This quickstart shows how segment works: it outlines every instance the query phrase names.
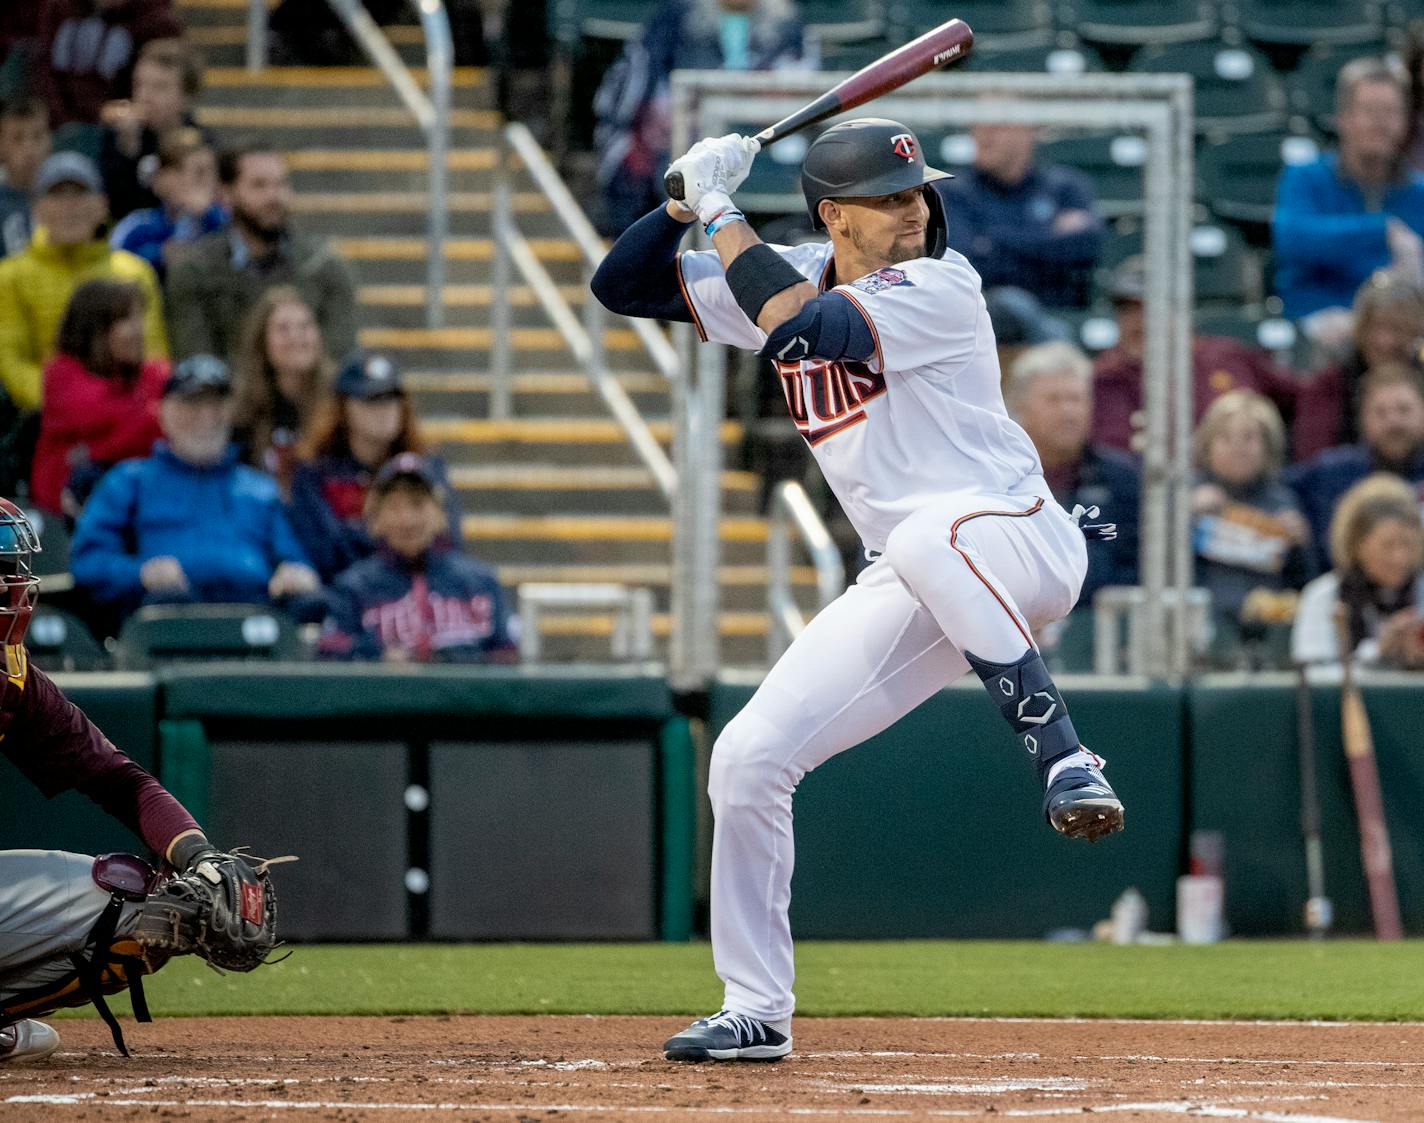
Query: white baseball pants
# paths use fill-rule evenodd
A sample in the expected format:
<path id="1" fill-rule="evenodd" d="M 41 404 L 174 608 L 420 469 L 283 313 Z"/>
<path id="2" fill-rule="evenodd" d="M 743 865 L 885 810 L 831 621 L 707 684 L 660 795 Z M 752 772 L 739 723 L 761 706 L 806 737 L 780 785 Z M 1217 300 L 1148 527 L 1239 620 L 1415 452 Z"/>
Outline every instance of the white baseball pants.
<path id="1" fill-rule="evenodd" d="M 795 1006 L 793 950 L 788 914 L 793 866 L 792 796 L 803 775 L 823 762 L 884 730 L 970 669 L 962 651 L 1002 664 L 1017 661 L 1032 644 L 1033 629 L 1067 614 L 1077 600 L 1088 562 L 1083 534 L 1044 487 L 1030 495 L 992 496 L 958 493 L 946 495 L 909 516 L 891 534 L 885 551 L 841 597 L 819 613 L 776 664 L 748 704 L 716 740 L 711 763 L 709 790 L 715 817 L 711 888 L 711 931 L 716 968 L 725 985 L 724 1008 L 770 1022 L 790 1016 Z"/>

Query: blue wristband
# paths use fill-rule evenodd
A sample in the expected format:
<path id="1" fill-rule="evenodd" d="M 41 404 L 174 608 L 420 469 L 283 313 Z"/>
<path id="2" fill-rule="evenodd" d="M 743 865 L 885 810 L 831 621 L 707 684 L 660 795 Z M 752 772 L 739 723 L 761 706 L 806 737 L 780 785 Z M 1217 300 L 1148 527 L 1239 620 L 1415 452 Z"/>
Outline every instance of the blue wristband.
<path id="1" fill-rule="evenodd" d="M 745 215 L 737 210 L 731 209 L 722 212 L 715 216 L 704 228 L 706 235 L 710 238 L 719 230 L 728 224 L 735 221 L 746 221 Z"/>

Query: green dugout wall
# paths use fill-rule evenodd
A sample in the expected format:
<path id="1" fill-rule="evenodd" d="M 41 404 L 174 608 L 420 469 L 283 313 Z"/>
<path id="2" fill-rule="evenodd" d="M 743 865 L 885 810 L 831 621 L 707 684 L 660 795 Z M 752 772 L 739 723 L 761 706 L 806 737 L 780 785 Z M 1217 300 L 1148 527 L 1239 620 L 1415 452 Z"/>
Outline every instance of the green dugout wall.
<path id="1" fill-rule="evenodd" d="M 686 938 L 692 927 L 698 768 L 687 721 L 677 715 L 665 680 L 641 670 L 275 665 L 206 665 L 146 674 L 57 675 L 61 688 L 130 756 L 162 777 L 224 844 L 300 853 L 307 861 L 280 870 L 294 906 L 284 917 L 299 938 Z M 1223 832 L 1229 921 L 1241 935 L 1299 935 L 1305 890 L 1293 678 L 1206 676 L 1183 688 L 1062 678 L 1078 730 L 1108 764 L 1128 809 L 1128 831 L 1091 847 L 1059 839 L 1043 823 L 1033 771 L 976 683 L 947 689 L 887 732 L 811 772 L 797 794 L 793 922 L 803 937 L 1033 937 L 1103 918 L 1121 889 L 1134 884 L 1146 894 L 1153 929 L 1174 927 L 1174 888 L 1192 827 Z M 1424 935 L 1424 679 L 1374 679 L 1366 686 L 1406 928 Z M 1354 811 L 1339 734 L 1338 688 L 1312 688 L 1328 885 L 1342 933 L 1370 930 Z M 143 849 L 125 830 L 73 792 L 46 802 L 7 760 L 0 759 L 0 848 Z M 707 744 L 752 695 L 756 681 L 728 677 L 711 690 Z M 426 887 L 405 880 L 412 868 L 429 878 Z"/>

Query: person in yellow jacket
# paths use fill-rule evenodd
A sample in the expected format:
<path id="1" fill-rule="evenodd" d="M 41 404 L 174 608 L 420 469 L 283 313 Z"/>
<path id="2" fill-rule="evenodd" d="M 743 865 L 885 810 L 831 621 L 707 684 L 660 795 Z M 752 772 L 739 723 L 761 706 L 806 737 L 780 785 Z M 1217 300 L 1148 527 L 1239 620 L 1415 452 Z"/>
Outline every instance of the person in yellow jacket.
<path id="1" fill-rule="evenodd" d="M 37 226 L 29 248 L 0 261 L 0 385 L 17 411 L 38 410 L 42 396 L 41 368 L 55 353 L 57 330 L 73 292 L 83 282 L 97 278 L 112 278 L 137 283 L 145 299 L 145 352 L 152 357 L 167 358 L 168 352 L 159 286 L 151 265 L 132 253 L 111 249 L 99 233 L 108 215 L 101 177 L 92 161 L 77 152 L 58 152 L 47 159 L 36 176 L 34 209 Z"/>

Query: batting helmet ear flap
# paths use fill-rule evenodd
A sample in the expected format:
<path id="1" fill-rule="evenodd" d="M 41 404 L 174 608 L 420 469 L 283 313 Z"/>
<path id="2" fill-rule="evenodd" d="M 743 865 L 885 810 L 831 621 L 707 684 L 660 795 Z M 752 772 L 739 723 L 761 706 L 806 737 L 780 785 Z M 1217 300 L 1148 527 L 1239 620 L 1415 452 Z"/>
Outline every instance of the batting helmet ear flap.
<path id="1" fill-rule="evenodd" d="M 942 189 L 944 181 L 927 183 L 924 193 L 929 212 L 926 228 L 926 245 L 925 256 L 934 259 L 940 258 L 948 248 L 947 237 L 947 224 L 948 204 Z"/>

